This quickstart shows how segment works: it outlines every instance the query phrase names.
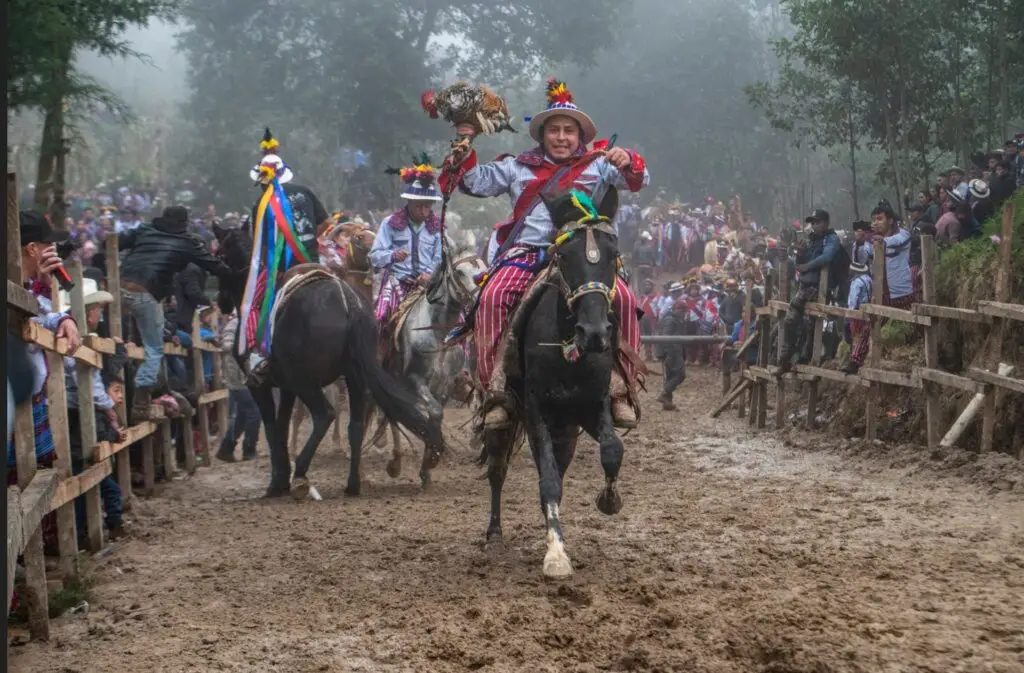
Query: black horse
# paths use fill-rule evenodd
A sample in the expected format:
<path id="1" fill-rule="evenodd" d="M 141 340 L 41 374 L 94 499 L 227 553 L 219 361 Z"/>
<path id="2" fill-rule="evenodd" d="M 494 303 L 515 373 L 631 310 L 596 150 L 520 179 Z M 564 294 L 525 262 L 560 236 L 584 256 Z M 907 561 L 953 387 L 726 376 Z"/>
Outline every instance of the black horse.
<path id="1" fill-rule="evenodd" d="M 429 457 L 424 463 L 435 468 L 443 450 L 441 418 L 429 416 L 419 408 L 417 399 L 383 370 L 377 360 L 376 328 L 372 317 L 353 289 L 339 279 L 325 277 L 298 287 L 277 311 L 268 374 L 263 384 L 250 388 L 263 418 L 271 459 L 271 479 L 266 496 L 275 497 L 288 493 L 290 464 L 287 447 L 289 423 L 296 395 L 311 412 L 313 431 L 296 459 L 290 490 L 298 500 L 307 496 L 310 487 L 306 474 L 316 449 L 336 415 L 322 389 L 343 376 L 347 387 L 350 413 L 348 430 L 351 458 L 346 495 L 359 495 L 361 449 L 368 417 L 368 392 L 387 418 L 406 427 L 425 442 Z M 248 268 L 252 243 L 250 234 L 242 229 L 218 230 L 219 255 L 229 267 L 240 270 Z M 244 288 L 242 282 L 222 282 L 218 301 L 224 311 L 240 305 Z M 280 388 L 279 406 L 274 403 L 274 387 Z"/>
<path id="2" fill-rule="evenodd" d="M 622 508 L 616 485 L 623 456 L 623 444 L 614 431 L 610 405 L 609 384 L 618 344 L 617 318 L 611 310 L 618 260 L 617 236 L 610 222 L 617 208 L 617 195 L 612 187 L 598 210 L 580 191 L 562 194 L 545 202 L 559 233 L 549 255 L 553 270 L 546 287 L 534 294 L 523 320 L 517 322 L 520 367 L 507 372 L 507 394 L 519 402 L 511 428 L 485 430 L 481 463 L 486 461 L 491 489 L 491 513 L 487 536 L 488 543 L 501 542 L 500 510 L 502 489 L 509 464 L 523 427 L 539 474 L 540 501 L 547 528 L 547 550 L 543 565 L 544 576 L 560 580 L 572 575 L 572 566 L 566 551 L 559 516 L 563 478 L 573 458 L 580 427 L 598 442 L 606 483 L 596 502 L 600 511 L 611 516 Z"/>

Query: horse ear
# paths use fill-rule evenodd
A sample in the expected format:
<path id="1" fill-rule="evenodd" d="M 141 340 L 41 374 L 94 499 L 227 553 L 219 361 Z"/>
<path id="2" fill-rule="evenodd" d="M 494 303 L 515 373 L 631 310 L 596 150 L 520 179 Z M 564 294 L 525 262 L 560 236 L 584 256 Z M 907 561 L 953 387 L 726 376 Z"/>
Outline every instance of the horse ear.
<path id="1" fill-rule="evenodd" d="M 606 217 L 610 220 L 613 220 L 617 212 L 619 205 L 619 198 L 618 191 L 615 186 L 610 186 L 603 197 L 601 202 L 598 206 L 598 213 L 602 216 Z"/>
<path id="2" fill-rule="evenodd" d="M 218 242 L 222 242 L 227 235 L 230 230 L 226 228 L 221 226 L 219 220 L 214 220 L 212 227 L 213 231 Z"/>

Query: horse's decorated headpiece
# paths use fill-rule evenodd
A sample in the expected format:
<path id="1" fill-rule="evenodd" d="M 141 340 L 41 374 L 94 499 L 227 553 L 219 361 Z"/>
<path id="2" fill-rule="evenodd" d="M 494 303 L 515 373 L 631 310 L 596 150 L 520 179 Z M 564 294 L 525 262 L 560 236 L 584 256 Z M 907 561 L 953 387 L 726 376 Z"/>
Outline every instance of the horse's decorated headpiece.
<path id="1" fill-rule="evenodd" d="M 293 173 L 277 153 L 281 145 L 273 136 L 269 128 L 266 128 L 260 144 L 260 149 L 263 154 L 262 161 L 250 170 L 250 179 L 262 185 L 268 185 L 276 178 L 280 185 L 289 182 L 293 177 Z"/>
<path id="2" fill-rule="evenodd" d="M 417 200 L 438 201 L 443 200 L 436 185 L 436 170 L 432 165 L 430 159 L 426 153 L 422 153 L 413 159 L 413 165 L 398 169 L 390 167 L 386 168 L 385 173 L 399 176 L 404 185 L 401 197 L 408 200 Z"/>

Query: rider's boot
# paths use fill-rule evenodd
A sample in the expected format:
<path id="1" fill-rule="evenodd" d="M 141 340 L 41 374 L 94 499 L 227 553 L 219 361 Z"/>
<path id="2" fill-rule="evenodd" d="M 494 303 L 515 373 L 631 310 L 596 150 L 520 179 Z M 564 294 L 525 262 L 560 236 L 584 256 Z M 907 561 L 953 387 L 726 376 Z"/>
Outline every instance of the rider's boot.
<path id="1" fill-rule="evenodd" d="M 257 388 L 262 386 L 266 381 L 269 371 L 269 359 L 262 359 L 253 366 L 247 378 L 246 383 L 247 387 Z"/>
<path id="2" fill-rule="evenodd" d="M 496 430 L 507 429 L 511 423 L 510 416 L 507 407 L 507 399 L 502 395 L 494 393 L 490 393 L 485 403 L 484 426 L 484 430 Z"/>
<path id="3" fill-rule="evenodd" d="M 635 410 L 629 399 L 628 389 L 625 380 L 619 371 L 613 367 L 610 385 L 611 410 L 614 426 L 620 429 L 635 429 L 638 424 L 638 418 Z"/>

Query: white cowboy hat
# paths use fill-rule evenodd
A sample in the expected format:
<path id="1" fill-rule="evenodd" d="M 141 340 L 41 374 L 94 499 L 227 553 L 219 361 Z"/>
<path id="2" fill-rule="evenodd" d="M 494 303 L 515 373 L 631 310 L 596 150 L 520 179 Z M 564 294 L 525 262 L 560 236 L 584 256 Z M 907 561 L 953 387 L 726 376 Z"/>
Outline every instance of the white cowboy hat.
<path id="1" fill-rule="evenodd" d="M 284 184 L 292 180 L 293 174 L 291 170 L 277 154 L 267 154 L 262 158 L 261 162 L 250 170 L 250 178 L 255 182 L 268 185 L 269 181 L 261 172 L 261 167 L 266 166 L 272 168 L 280 184 Z"/>
<path id="2" fill-rule="evenodd" d="M 641 232 L 641 239 L 649 241 L 653 238 L 650 232 L 646 231 L 642 231 L 644 232 Z"/>
<path id="3" fill-rule="evenodd" d="M 548 81 L 546 93 L 548 104 L 546 109 L 530 119 L 529 133 L 532 138 L 540 144 L 543 140 L 543 126 L 547 119 L 557 116 L 566 116 L 571 118 L 579 124 L 581 131 L 581 144 L 586 145 L 593 141 L 597 135 L 596 126 L 590 116 L 583 112 L 575 105 L 572 93 L 568 89 L 564 82 L 552 78 Z"/>
<path id="4" fill-rule="evenodd" d="M 972 179 L 969 184 L 969 190 L 972 197 L 978 200 L 988 198 L 990 194 L 990 188 L 982 179 Z"/>
<path id="5" fill-rule="evenodd" d="M 96 280 L 84 277 L 82 285 L 84 296 L 84 303 L 87 307 L 94 304 L 107 304 L 113 302 L 113 297 L 109 292 L 98 289 L 98 284 Z M 62 289 L 59 294 L 59 305 L 58 312 L 67 312 L 70 308 L 70 293 Z"/>

